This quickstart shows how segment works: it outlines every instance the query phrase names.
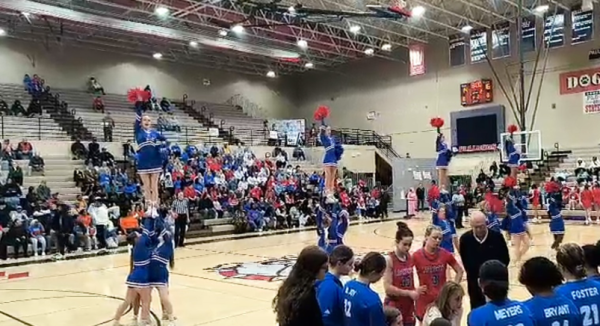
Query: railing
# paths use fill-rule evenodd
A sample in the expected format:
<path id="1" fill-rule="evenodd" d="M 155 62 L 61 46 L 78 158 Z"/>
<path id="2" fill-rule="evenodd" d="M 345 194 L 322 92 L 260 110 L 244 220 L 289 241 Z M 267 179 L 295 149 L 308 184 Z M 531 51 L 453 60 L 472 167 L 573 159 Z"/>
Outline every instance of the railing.
<path id="1" fill-rule="evenodd" d="M 342 141 L 344 144 L 367 145 L 374 146 L 383 151 L 386 156 L 391 157 L 400 157 L 398 153 L 393 149 L 391 136 L 384 136 L 379 134 L 372 130 L 355 129 L 347 128 L 339 128 L 333 131 L 339 137 L 343 139 Z"/>
<path id="2" fill-rule="evenodd" d="M 9 136 L 19 136 L 26 135 L 29 140 L 37 139 L 38 140 L 44 140 L 46 134 L 46 136 L 53 133 L 60 134 L 68 140 L 69 136 L 60 132 L 61 131 L 59 125 L 52 118 L 44 117 L 34 117 L 30 118 L 26 117 L 18 117 L 21 119 L 27 119 L 23 121 L 31 122 L 31 129 L 23 130 L 25 129 L 13 129 L 15 121 L 9 121 L 9 116 L 0 115 L 0 137 L 3 139 Z M 54 131 L 47 131 L 44 127 L 45 123 L 50 123 L 58 128 Z"/>

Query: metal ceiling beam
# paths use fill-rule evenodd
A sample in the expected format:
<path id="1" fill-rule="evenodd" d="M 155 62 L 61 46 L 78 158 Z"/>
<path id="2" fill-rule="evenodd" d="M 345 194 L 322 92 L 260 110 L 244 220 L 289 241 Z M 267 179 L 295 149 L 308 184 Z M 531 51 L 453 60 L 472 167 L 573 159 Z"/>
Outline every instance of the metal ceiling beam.
<path id="1" fill-rule="evenodd" d="M 448 36 L 444 35 L 425 29 L 409 24 L 400 22 L 393 20 L 388 20 L 390 23 L 412 29 L 417 31 L 435 36 L 444 39 L 448 39 Z M 343 10 L 352 10 L 356 12 L 357 8 L 341 3 L 335 0 L 319 0 L 324 6 L 326 9 L 325 3 L 335 6 Z M 351 19 L 345 19 L 354 24 L 366 26 L 382 31 L 387 33 L 389 31 L 380 28 Z M 423 42 L 422 38 L 419 42 Z M 410 37 L 415 38 L 414 35 Z"/>
<path id="2" fill-rule="evenodd" d="M 510 22 L 508 23 L 514 24 L 513 20 L 506 17 L 484 7 L 479 5 L 472 2 L 472 0 L 457 0 L 467 5 L 485 13 L 505 22 Z"/>
<path id="3" fill-rule="evenodd" d="M 477 20 L 471 18 L 466 15 L 456 13 L 447 9 L 442 6 L 438 6 L 428 2 L 420 0 L 413 0 L 413 2 L 417 3 L 425 7 L 431 8 L 440 12 L 454 17 L 462 20 L 466 20 L 470 23 L 477 25 L 481 27 L 491 29 L 491 26 L 488 25 Z"/>

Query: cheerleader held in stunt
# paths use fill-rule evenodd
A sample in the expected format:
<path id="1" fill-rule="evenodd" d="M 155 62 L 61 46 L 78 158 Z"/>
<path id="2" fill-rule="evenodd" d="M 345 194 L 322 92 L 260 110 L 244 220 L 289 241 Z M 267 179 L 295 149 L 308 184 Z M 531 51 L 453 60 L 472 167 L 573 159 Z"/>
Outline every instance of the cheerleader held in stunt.
<path id="1" fill-rule="evenodd" d="M 331 127 L 325 124 L 325 120 L 329 115 L 329 108 L 325 106 L 320 106 L 314 114 L 314 119 L 321 122 L 319 138 L 322 145 L 325 149 L 323 160 L 323 167 L 325 174 L 325 189 L 324 194 L 326 198 L 326 203 L 331 204 L 337 201 L 334 195 L 335 189 L 335 183 L 337 175 L 338 163 L 341 159 L 343 152 L 343 147 L 340 142 L 335 140 L 331 133 Z"/>
<path id="2" fill-rule="evenodd" d="M 166 141 L 165 137 L 155 130 L 151 128 L 152 122 L 150 116 L 143 114 L 143 106 L 149 97 L 148 92 L 139 89 L 129 90 L 129 100 L 135 101 L 136 119 L 134 129 L 136 142 L 138 147 L 137 156 L 137 171 L 142 182 L 145 200 L 151 203 L 158 203 L 159 199 L 158 186 L 160 173 L 162 172 L 163 160 L 161 152 L 162 144 L 160 143 Z"/>

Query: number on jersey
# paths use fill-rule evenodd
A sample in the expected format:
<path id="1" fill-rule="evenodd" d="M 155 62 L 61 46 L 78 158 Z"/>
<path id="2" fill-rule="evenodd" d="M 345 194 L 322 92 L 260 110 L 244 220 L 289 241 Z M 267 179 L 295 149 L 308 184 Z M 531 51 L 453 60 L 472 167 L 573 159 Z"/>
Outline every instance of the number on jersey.
<path id="1" fill-rule="evenodd" d="M 564 320 L 562 323 L 562 325 L 560 321 L 555 321 L 550 325 L 553 326 L 569 326 L 569 322 L 568 320 Z"/>
<path id="2" fill-rule="evenodd" d="M 440 276 L 437 274 L 433 274 L 432 277 L 432 285 L 434 286 L 438 286 L 440 282 Z M 514 325 L 517 326 L 519 325 Z"/>
<path id="3" fill-rule="evenodd" d="M 591 305 L 585 305 L 580 307 L 580 312 L 583 318 L 583 326 L 595 326 L 600 325 L 600 319 L 598 306 L 597 304 L 593 304 Z"/>
<path id="4" fill-rule="evenodd" d="M 351 317 L 351 311 L 352 303 L 350 301 L 346 300 L 344 300 L 344 306 L 345 316 L 349 318 Z"/>

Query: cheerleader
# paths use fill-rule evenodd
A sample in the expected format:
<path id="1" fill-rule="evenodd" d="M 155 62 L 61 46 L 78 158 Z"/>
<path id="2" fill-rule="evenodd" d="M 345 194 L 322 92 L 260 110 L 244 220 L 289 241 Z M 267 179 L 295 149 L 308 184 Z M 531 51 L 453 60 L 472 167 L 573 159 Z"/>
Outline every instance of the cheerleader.
<path id="1" fill-rule="evenodd" d="M 343 240 L 344 236 L 348 229 L 349 223 L 349 214 L 347 210 L 343 205 L 341 209 L 337 215 L 337 225 L 336 229 L 337 239 L 337 245 L 342 245 L 344 244 Z"/>
<path id="2" fill-rule="evenodd" d="M 337 231 L 337 221 L 334 220 L 332 215 L 329 214 L 325 209 L 321 207 L 317 207 L 317 212 L 316 217 L 317 223 L 318 245 L 320 248 L 329 254 L 338 242 Z"/>
<path id="3" fill-rule="evenodd" d="M 323 167 L 325 174 L 325 192 L 326 202 L 330 204 L 336 202 L 336 199 L 334 195 L 338 161 L 340 160 L 343 153 L 343 146 L 333 138 L 331 134 L 331 127 L 325 125 L 325 120 L 329 115 L 329 109 L 324 106 L 320 106 L 315 113 L 315 120 L 321 121 L 321 123 L 319 139 L 322 145 L 325 149 L 323 160 Z"/>
<path id="4" fill-rule="evenodd" d="M 486 202 L 485 206 L 485 210 L 487 221 L 487 228 L 490 230 L 495 231 L 500 233 L 501 231 L 497 213 L 494 211 L 493 206 Z"/>
<path id="5" fill-rule="evenodd" d="M 445 215 L 452 239 L 451 241 L 455 248 L 458 248 L 458 237 L 455 225 L 456 225 L 456 211 L 454 210 L 451 193 L 446 190 L 445 187 L 442 187 L 440 198 L 441 201 L 444 205 L 445 209 Z"/>
<path id="6" fill-rule="evenodd" d="M 505 185 L 504 187 L 506 211 L 506 218 L 505 216 L 506 224 L 503 220 L 504 227 L 507 228 L 512 242 L 514 246 L 515 259 L 515 263 L 518 263 L 528 250 L 530 245 L 523 219 L 523 215 L 517 204 L 519 200 L 517 191 L 515 189 L 511 189 Z"/>
<path id="7" fill-rule="evenodd" d="M 137 157 L 137 171 L 142 182 L 145 200 L 151 203 L 158 203 L 159 199 L 158 187 L 160 175 L 163 169 L 163 156 L 161 153 L 161 143 L 167 140 L 158 131 L 151 129 L 152 119 L 147 115 L 143 114 L 144 103 L 148 100 L 148 92 L 137 89 L 129 90 L 129 100 L 135 103 L 136 115 L 136 119 L 134 129 L 136 142 L 138 146 Z"/>
<path id="8" fill-rule="evenodd" d="M 126 296 L 123 302 L 118 308 L 114 316 L 114 326 L 122 326 L 120 320 L 128 308 L 135 305 L 136 299 L 139 297 L 141 309 L 141 325 L 150 325 L 150 314 L 151 292 L 149 281 L 149 270 L 150 260 L 152 253 L 152 242 L 147 233 L 132 232 L 128 238 L 129 241 L 134 244 L 132 251 L 133 268 L 128 277 L 126 283 L 128 287 Z"/>
<path id="9" fill-rule="evenodd" d="M 438 117 L 431 119 L 430 124 L 437 129 L 436 146 L 437 159 L 436 160 L 436 168 L 438 171 L 438 178 L 441 187 L 447 185 L 447 171 L 452 155 L 452 153 L 449 147 L 445 141 L 445 136 L 441 132 L 441 128 L 444 124 L 444 120 Z"/>
<path id="10" fill-rule="evenodd" d="M 507 166 L 509 167 L 511 172 L 510 176 L 515 179 L 517 178 L 518 169 L 520 162 L 521 155 L 518 150 L 515 146 L 514 142 L 513 135 L 519 128 L 515 125 L 509 125 L 508 131 L 511 135 L 504 140 L 504 147 L 506 154 L 508 158 Z"/>
<path id="11" fill-rule="evenodd" d="M 433 214 L 432 220 L 432 224 L 439 227 L 442 232 L 442 237 L 440 247 L 444 249 L 453 254 L 454 254 L 454 248 L 453 237 L 449 221 L 447 219 L 447 211 L 445 205 L 441 205 L 437 210 L 437 212 Z"/>
<path id="12" fill-rule="evenodd" d="M 533 245 L 533 236 L 530 230 L 530 228 L 528 222 L 528 217 L 526 209 L 527 208 L 529 203 L 527 197 L 525 193 L 521 192 L 517 189 L 516 192 L 521 194 L 517 205 L 521 212 L 525 230 L 527 234 L 528 238 L 529 236 L 530 245 Z"/>
<path id="13" fill-rule="evenodd" d="M 149 282 L 150 286 L 157 289 L 163 311 L 162 321 L 168 321 L 172 326 L 175 319 L 173 313 L 173 307 L 169 297 L 169 291 L 168 287 L 169 281 L 169 271 L 168 267 L 174 268 L 174 243 L 170 232 L 164 229 L 158 239 L 159 242 L 151 257 L 149 269 Z"/>
<path id="14" fill-rule="evenodd" d="M 551 246 L 551 249 L 557 250 L 561 244 L 564 238 L 565 230 L 565 226 L 563 218 L 561 214 L 561 208 L 562 204 L 560 199 L 561 195 L 560 193 L 550 194 L 549 203 L 547 209 L 549 215 L 551 219 L 549 225 L 551 233 L 553 234 L 554 240 Z"/>

